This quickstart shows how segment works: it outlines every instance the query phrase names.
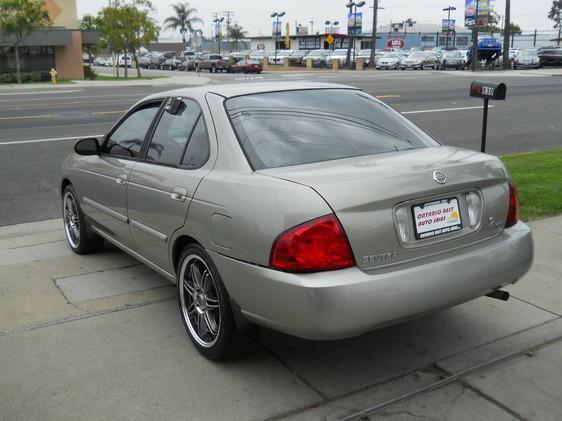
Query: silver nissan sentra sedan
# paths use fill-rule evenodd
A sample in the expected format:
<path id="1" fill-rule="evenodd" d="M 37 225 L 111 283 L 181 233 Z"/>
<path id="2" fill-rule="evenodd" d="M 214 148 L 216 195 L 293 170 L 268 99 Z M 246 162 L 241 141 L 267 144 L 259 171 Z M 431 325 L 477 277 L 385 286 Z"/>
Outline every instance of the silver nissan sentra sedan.
<path id="1" fill-rule="evenodd" d="M 132 107 L 101 141 L 86 138 L 75 144 L 75 152 L 65 161 L 60 185 L 66 237 L 72 250 L 81 254 L 95 252 L 108 240 L 177 284 L 180 314 L 187 332 L 195 347 L 208 358 L 221 359 L 240 354 L 255 339 L 259 325 L 307 339 L 324 340 L 345 338 L 489 294 L 517 281 L 530 267 L 533 255 L 530 227 L 519 221 L 517 194 L 506 169 L 498 158 L 469 150 L 443 146 L 383 102 L 356 88 L 330 84 L 278 82 L 211 86 L 181 89 L 149 96 Z"/>

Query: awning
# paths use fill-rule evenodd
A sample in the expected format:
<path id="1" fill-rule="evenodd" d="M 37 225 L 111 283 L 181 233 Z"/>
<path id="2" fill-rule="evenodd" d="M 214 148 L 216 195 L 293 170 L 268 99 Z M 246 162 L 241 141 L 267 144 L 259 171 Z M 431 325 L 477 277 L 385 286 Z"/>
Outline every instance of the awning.
<path id="1" fill-rule="evenodd" d="M 28 37 L 23 40 L 21 46 L 63 46 L 72 44 L 72 39 L 71 30 L 67 29 L 52 29 L 50 30 L 40 30 L 32 32 Z M 13 45 L 10 41 L 14 39 L 13 37 L 0 36 L 0 46 L 4 47 Z"/>

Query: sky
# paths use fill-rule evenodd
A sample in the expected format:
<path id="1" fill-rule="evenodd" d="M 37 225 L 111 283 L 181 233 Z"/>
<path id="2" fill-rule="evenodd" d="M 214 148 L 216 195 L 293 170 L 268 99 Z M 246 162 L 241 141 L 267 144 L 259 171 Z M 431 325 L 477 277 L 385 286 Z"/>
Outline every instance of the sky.
<path id="1" fill-rule="evenodd" d="M 234 12 L 233 23 L 237 23 L 247 30 L 250 36 L 270 35 L 272 24 L 271 13 L 285 11 L 283 26 L 288 22 L 293 34 L 295 22 L 309 27 L 309 21 L 313 21 L 314 32 L 324 29 L 324 22 L 328 20 L 342 22 L 345 26 L 347 9 L 345 8 L 346 0 L 192 0 L 188 4 L 198 10 L 198 15 L 205 23 L 199 26 L 206 35 L 210 35 L 213 27 L 212 21 L 214 12 L 222 13 L 228 10 Z M 446 17 L 442 9 L 452 5 L 458 9 L 450 17 L 456 20 L 459 25 L 463 25 L 465 0 L 380 0 L 379 5 L 384 10 L 379 10 L 379 24 L 388 24 L 392 21 L 399 22 L 411 18 L 419 23 L 431 23 L 440 24 L 441 20 Z M 533 31 L 535 28 L 541 30 L 552 29 L 553 22 L 546 19 L 553 0 L 512 0 L 512 21 L 520 25 L 523 30 Z M 152 0 L 156 10 L 153 16 L 161 25 L 165 18 L 173 14 L 172 5 L 182 0 Z M 77 0 L 79 19 L 85 14 L 96 14 L 100 9 L 108 4 L 108 0 Z M 372 24 L 372 10 L 373 0 L 366 0 L 367 4 L 363 8 L 364 20 L 363 27 L 370 28 Z M 505 0 L 495 0 L 495 9 L 500 15 L 504 14 Z M 180 39 L 179 33 L 161 32 L 161 38 L 169 38 Z M 340 32 L 345 32 L 345 27 L 340 23 Z"/>

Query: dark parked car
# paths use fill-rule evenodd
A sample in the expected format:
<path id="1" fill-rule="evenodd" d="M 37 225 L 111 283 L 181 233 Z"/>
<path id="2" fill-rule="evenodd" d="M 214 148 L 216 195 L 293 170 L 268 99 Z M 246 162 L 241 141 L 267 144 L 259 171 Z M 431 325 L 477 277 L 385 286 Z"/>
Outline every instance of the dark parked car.
<path id="1" fill-rule="evenodd" d="M 542 66 L 562 66 L 562 48 L 558 48 L 554 49 L 547 49 L 539 51 L 538 55 L 540 59 Z"/>
<path id="2" fill-rule="evenodd" d="M 161 64 L 160 67 L 163 70 L 178 70 L 179 67 L 182 63 L 182 61 L 176 58 L 170 58 L 172 59 L 168 59 Z"/>
<path id="3" fill-rule="evenodd" d="M 246 60 L 242 60 L 230 66 L 230 70 L 234 73 L 255 73 L 260 74 L 263 70 L 263 66 L 256 60 L 252 60 L 248 59 Z"/>

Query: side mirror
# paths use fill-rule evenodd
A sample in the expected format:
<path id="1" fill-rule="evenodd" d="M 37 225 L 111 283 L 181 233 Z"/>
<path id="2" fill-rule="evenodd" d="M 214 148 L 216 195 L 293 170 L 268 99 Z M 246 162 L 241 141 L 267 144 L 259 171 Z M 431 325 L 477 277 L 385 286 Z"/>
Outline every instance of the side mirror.
<path id="1" fill-rule="evenodd" d="M 100 146 L 98 140 L 95 138 L 87 138 L 78 141 L 74 147 L 75 152 L 79 155 L 86 156 L 99 155 L 100 151 Z"/>

